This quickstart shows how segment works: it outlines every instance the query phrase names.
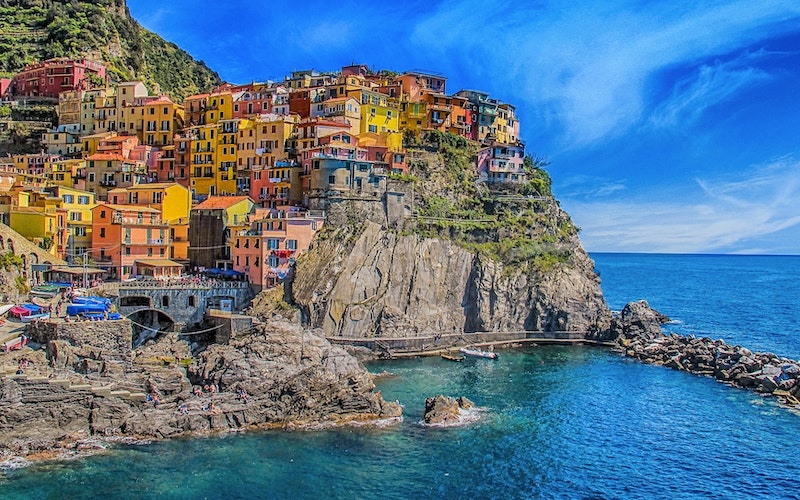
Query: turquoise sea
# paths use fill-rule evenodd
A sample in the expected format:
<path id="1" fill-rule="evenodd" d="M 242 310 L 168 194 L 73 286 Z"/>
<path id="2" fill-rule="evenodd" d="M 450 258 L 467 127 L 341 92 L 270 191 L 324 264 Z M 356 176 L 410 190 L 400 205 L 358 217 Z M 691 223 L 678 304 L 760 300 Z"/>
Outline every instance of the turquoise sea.
<path id="1" fill-rule="evenodd" d="M 499 360 L 469 360 L 460 364 L 433 358 L 375 363 L 368 367 L 375 372 L 386 370 L 397 374 L 378 383 L 385 399 L 398 399 L 405 407 L 405 421 L 387 428 L 359 427 L 310 432 L 260 432 L 119 448 L 104 455 L 7 471 L 0 477 L 0 498 L 437 498 L 457 496 L 473 498 L 798 498 L 800 417 L 751 392 L 729 388 L 712 380 L 624 359 L 606 349 L 586 347 L 541 347 L 501 353 Z M 643 298 L 676 321 L 667 328 L 680 333 L 705 335 L 799 359 L 798 326 L 800 322 L 800 257 L 593 254 L 610 307 L 620 310 L 626 301 Z M 430 428 L 419 425 L 426 397 L 442 393 L 470 398 L 483 408 L 478 421 L 461 428 Z"/>

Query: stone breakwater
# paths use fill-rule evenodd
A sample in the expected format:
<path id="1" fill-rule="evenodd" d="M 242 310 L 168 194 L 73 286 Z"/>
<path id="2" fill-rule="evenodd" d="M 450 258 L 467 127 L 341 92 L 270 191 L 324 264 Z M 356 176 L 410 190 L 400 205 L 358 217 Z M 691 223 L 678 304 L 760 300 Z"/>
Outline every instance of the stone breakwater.
<path id="1" fill-rule="evenodd" d="M 665 334 L 661 332 L 660 323 L 664 323 L 667 318 L 649 307 L 645 301 L 628 304 L 614 321 L 617 336 L 616 341 L 618 347 L 625 355 L 641 361 L 695 374 L 709 376 L 732 386 L 754 390 L 760 393 L 777 397 L 782 403 L 793 405 L 800 404 L 800 362 L 770 353 L 754 352 L 744 347 L 727 344 L 722 340 L 713 340 L 707 337 L 682 336 L 675 334 Z"/>

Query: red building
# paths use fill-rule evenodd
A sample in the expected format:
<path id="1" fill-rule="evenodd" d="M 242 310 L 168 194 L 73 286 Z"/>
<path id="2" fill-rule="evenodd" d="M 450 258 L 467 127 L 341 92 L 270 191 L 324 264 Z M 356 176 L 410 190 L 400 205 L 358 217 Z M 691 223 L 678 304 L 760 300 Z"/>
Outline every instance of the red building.
<path id="1" fill-rule="evenodd" d="M 26 66 L 23 71 L 14 76 L 10 88 L 10 94 L 16 96 L 22 96 L 58 98 L 61 92 L 80 90 L 86 90 L 90 88 L 89 81 L 90 76 L 97 76 L 107 83 L 106 67 L 101 63 L 85 59 L 77 60 L 58 58 Z"/>

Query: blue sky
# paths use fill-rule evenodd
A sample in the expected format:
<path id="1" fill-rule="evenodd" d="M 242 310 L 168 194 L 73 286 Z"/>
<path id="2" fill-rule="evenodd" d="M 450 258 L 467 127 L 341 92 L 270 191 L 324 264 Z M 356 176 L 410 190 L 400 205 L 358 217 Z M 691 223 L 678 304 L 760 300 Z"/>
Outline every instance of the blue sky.
<path id="1" fill-rule="evenodd" d="M 666 2 L 625 0 L 567 1 L 411 0 L 402 2 L 307 1 L 128 0 L 131 14 L 144 26 L 185 49 L 233 83 L 282 79 L 289 71 L 301 69 L 334 70 L 356 61 L 376 69 L 436 71 L 447 76 L 449 93 L 465 88 L 483 90 L 518 107 L 522 136 L 529 152 L 549 160 L 556 195 L 582 231 L 580 236 L 586 250 L 623 252 L 800 254 L 800 1 L 788 0 Z"/>

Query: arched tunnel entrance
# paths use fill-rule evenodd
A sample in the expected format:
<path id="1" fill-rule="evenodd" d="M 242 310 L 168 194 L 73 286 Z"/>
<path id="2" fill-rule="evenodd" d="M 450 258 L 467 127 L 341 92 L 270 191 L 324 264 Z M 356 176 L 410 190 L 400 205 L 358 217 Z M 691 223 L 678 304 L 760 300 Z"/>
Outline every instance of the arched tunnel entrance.
<path id="1" fill-rule="evenodd" d="M 136 349 L 148 340 L 157 338 L 165 333 L 174 331 L 175 321 L 164 312 L 154 309 L 142 309 L 126 316 L 132 323 L 132 349 Z"/>

